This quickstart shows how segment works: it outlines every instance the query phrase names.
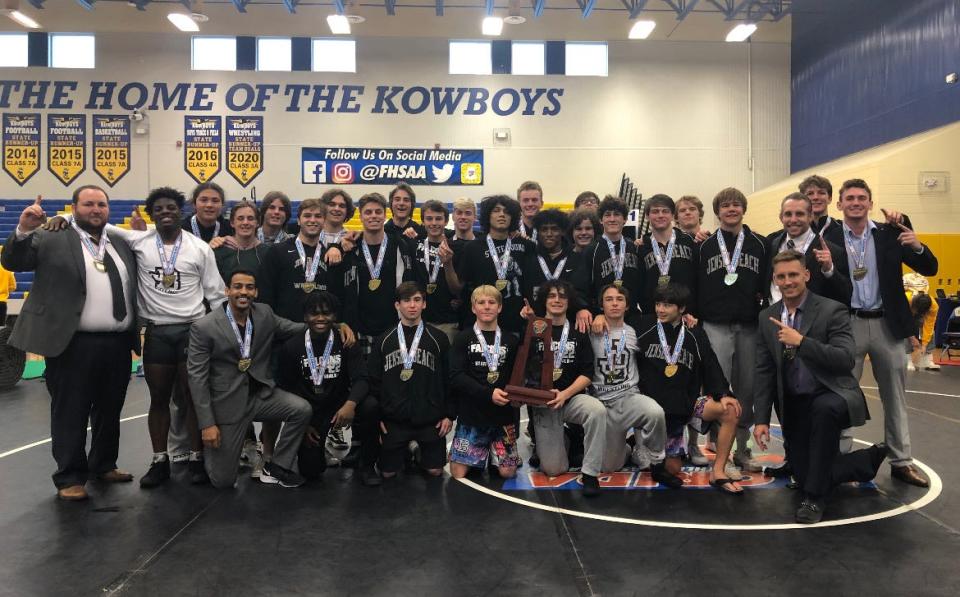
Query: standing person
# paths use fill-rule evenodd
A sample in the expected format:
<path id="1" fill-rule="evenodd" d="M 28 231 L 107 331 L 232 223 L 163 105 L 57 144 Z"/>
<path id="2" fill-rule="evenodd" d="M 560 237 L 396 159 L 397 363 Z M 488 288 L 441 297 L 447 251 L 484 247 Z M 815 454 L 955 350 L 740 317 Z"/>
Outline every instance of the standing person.
<path id="1" fill-rule="evenodd" d="M 916 333 L 912 315 L 904 293 L 901 273 L 904 264 L 923 276 L 935 276 L 938 270 L 938 259 L 917 237 L 912 230 L 903 224 L 879 223 L 870 220 L 869 215 L 873 205 L 871 189 L 861 178 L 844 181 L 839 193 L 838 208 L 843 214 L 843 225 L 830 227 L 824 235 L 828 241 L 846 246 L 849 259 L 848 264 L 853 286 L 851 301 L 852 326 L 856 347 L 855 377 L 859 380 L 863 370 L 864 357 L 869 355 L 884 411 L 884 427 L 885 441 L 890 450 L 891 477 L 912 485 L 926 487 L 930 483 L 914 464 L 912 459 L 905 391 L 905 360 L 903 356 L 903 341 Z"/>
<path id="2" fill-rule="evenodd" d="M 268 243 L 261 242 L 258 228 L 259 220 L 259 213 L 253 202 L 241 201 L 234 206 L 230 214 L 230 224 L 235 233 L 227 237 L 214 237 L 209 244 L 213 248 L 218 270 L 225 283 L 229 278 L 232 270 L 241 269 L 259 275 L 269 247 Z"/>
<path id="3" fill-rule="evenodd" d="M 326 191 L 319 200 L 326 206 L 326 215 L 319 241 L 326 247 L 333 245 L 343 246 L 346 238 L 352 240 L 357 234 L 348 232 L 344 227 L 345 223 L 352 218 L 355 210 L 351 196 L 343 189 L 336 188 Z M 344 248 L 345 252 L 350 248 Z"/>
<path id="4" fill-rule="evenodd" d="M 424 323 L 421 316 L 426 305 L 425 294 L 415 282 L 404 282 L 395 288 L 395 309 L 400 319 L 399 323 L 374 341 L 367 365 L 371 397 L 378 402 L 381 412 L 382 447 L 379 462 L 380 472 L 384 478 L 392 478 L 403 468 L 410 441 L 417 441 L 419 448 L 419 466 L 428 475 L 438 477 L 442 475 L 446 454 L 445 436 L 450 432 L 455 412 L 449 389 L 449 344 L 445 335 L 431 325 Z"/>
<path id="5" fill-rule="evenodd" d="M 131 350 L 139 352 L 134 298 L 137 293 L 136 261 L 129 247 L 120 237 L 104 230 L 109 217 L 109 199 L 105 190 L 89 184 L 75 189 L 72 198 L 73 227 L 60 234 L 36 230 L 46 218 L 39 198 L 22 212 L 16 229 L 7 240 L 0 257 L 3 267 L 13 271 L 35 271 L 34 283 L 8 341 L 11 346 L 46 357 L 46 385 L 51 398 L 51 447 L 58 468 L 52 477 L 60 499 L 72 501 L 88 499 L 85 484 L 90 476 L 104 482 L 130 482 L 133 476 L 117 468 L 121 413 L 131 372 Z M 85 452 L 88 420 L 93 430 L 89 455 Z"/>
<path id="6" fill-rule="evenodd" d="M 384 226 L 384 231 L 390 234 L 394 234 L 410 239 L 424 238 L 426 232 L 423 226 L 415 222 L 412 218 L 416 202 L 416 196 L 412 187 L 407 182 L 399 182 L 390 192 L 388 196 L 391 213 L 391 218 Z"/>
<path id="7" fill-rule="evenodd" d="M 426 236 L 416 241 L 415 266 L 420 283 L 427 291 L 426 299 L 427 303 L 423 318 L 446 335 L 451 343 L 459 328 L 459 296 L 462 289 L 462 284 L 457 273 L 459 257 L 451 247 L 444 233 L 449 214 L 447 206 L 437 200 L 429 200 L 421 205 L 421 218 L 426 231 Z"/>
<path id="8" fill-rule="evenodd" d="M 812 175 L 805 178 L 798 186 L 798 191 L 810 201 L 812 212 L 812 218 L 811 227 L 815 233 L 821 234 L 839 222 L 827 214 L 832 200 L 832 184 L 827 178 L 817 175 Z"/>
<path id="9" fill-rule="evenodd" d="M 906 295 L 914 320 L 914 326 L 917 333 L 915 337 L 918 342 L 918 346 L 911 346 L 907 364 L 907 370 L 925 369 L 931 371 L 937 371 L 941 368 L 933 359 L 933 353 L 935 346 L 935 323 L 938 316 L 939 308 L 936 301 L 929 295 L 929 282 L 921 275 L 912 272 L 903 275 L 903 281 Z"/>
<path id="10" fill-rule="evenodd" d="M 537 240 L 537 233 L 533 223 L 533 219 L 542 209 L 544 204 L 543 197 L 543 192 L 540 184 L 534 181 L 526 181 L 520 185 L 517 191 L 517 201 L 519 202 L 522 215 L 522 219 L 519 227 L 519 231 L 522 236 L 534 242 Z"/>
<path id="11" fill-rule="evenodd" d="M 832 488 L 841 483 L 853 481 L 866 482 L 874 478 L 888 451 L 884 443 L 845 454 L 838 454 L 840 434 L 843 428 L 863 425 L 867 417 L 865 397 L 851 371 L 854 365 L 855 342 L 846 306 L 808 291 L 806 284 L 810 277 L 803 254 L 789 249 L 773 257 L 774 277 L 783 298 L 759 314 L 760 335 L 756 362 L 755 409 L 757 424 L 753 432 L 757 446 L 766 451 L 772 403 L 778 403 L 788 460 L 803 494 L 803 500 L 794 517 L 799 524 L 820 523 L 825 509 L 825 500 Z"/>
<path id="12" fill-rule="evenodd" d="M 531 303 L 537 301 L 537 291 L 543 282 L 556 279 L 561 279 L 573 283 L 575 275 L 581 261 L 578 255 L 573 252 L 564 235 L 569 226 L 568 216 L 558 209 L 541 210 L 534 218 L 533 227 L 537 234 L 536 251 L 527 255 L 526 262 L 522 264 L 523 276 L 523 295 Z M 572 312 L 578 316 L 581 331 L 585 332 L 593 317 L 587 308 L 586 302 L 577 297 L 572 297 L 574 300 Z"/>
<path id="13" fill-rule="evenodd" d="M 513 478 L 521 462 L 517 446 L 518 430 L 516 423 L 516 409 L 512 407 L 504 390 L 512 371 L 518 343 L 517 337 L 502 332 L 497 321 L 502 309 L 502 295 L 492 286 L 485 285 L 475 288 L 471 296 L 471 308 L 476 318 L 472 329 L 463 330 L 454 339 L 450 355 L 451 395 L 456 403 L 457 425 L 450 452 L 450 473 L 455 478 L 464 478 L 471 468 L 485 469 L 489 458 L 497 467 L 501 478 Z"/>
<path id="14" fill-rule="evenodd" d="M 535 251 L 534 243 L 521 237 L 511 238 L 511 234 L 517 231 L 520 223 L 520 207 L 518 202 L 505 195 L 495 195 L 483 199 L 480 208 L 480 219 L 482 235 L 468 244 L 464 251 L 461 264 L 460 276 L 464 284 L 464 296 L 471 296 L 474 288 L 483 285 L 493 285 L 500 291 L 503 298 L 503 312 L 499 320 L 500 327 L 507 333 L 519 335 L 525 327 L 519 312 L 523 306 L 523 271 L 521 265 L 529 254 Z"/>
<path id="15" fill-rule="evenodd" d="M 0 266 L 0 326 L 6 326 L 7 310 L 7 302 L 11 293 L 17 290 L 17 282 L 14 273 Z M 3 247 L 0 247 L 1 252 Z"/>
<path id="16" fill-rule="evenodd" d="M 591 191 L 584 191 L 577 196 L 574 202 L 574 210 L 584 209 L 590 211 L 595 211 L 599 206 L 600 200 L 598 195 Z"/>
<path id="17" fill-rule="evenodd" d="M 676 201 L 676 214 L 678 227 L 696 240 L 697 244 L 701 243 L 711 235 L 710 231 L 702 227 L 702 222 L 704 214 L 703 204 L 698 197 L 690 195 L 685 195 Z"/>
<path id="18" fill-rule="evenodd" d="M 188 352 L 189 384 L 205 448 L 206 469 L 212 485 L 217 488 L 235 487 L 237 477 L 237 465 L 249 425 L 255 421 L 284 422 L 271 462 L 265 463 L 260 481 L 294 488 L 304 483 L 303 477 L 293 471 L 294 461 L 312 414 L 311 406 L 305 399 L 276 388 L 270 362 L 275 338 L 281 341 L 304 332 L 305 326 L 277 317 L 267 304 L 254 304 L 257 294 L 256 279 L 252 272 L 235 270 L 229 279 L 226 304 L 213 307 L 210 313 L 192 324 Z"/>
<path id="19" fill-rule="evenodd" d="M 224 190 L 217 183 L 207 182 L 197 185 L 193 190 L 190 201 L 195 213 L 181 222 L 182 229 L 191 232 L 197 237 L 208 243 L 215 237 L 233 235 L 233 230 L 229 223 L 222 215 L 226 202 Z"/>
<path id="20" fill-rule="evenodd" d="M 572 250 L 577 253 L 583 253 L 602 233 L 602 227 L 598 218 L 595 210 L 579 209 L 570 214 L 568 236 L 572 244 Z"/>
<path id="21" fill-rule="evenodd" d="M 713 210 L 720 220 L 720 229 L 701 244 L 699 270 L 697 282 L 698 298 L 696 302 L 699 315 L 710 342 L 720 362 L 725 377 L 730 381 L 733 393 L 741 403 L 741 414 L 736 436 L 737 444 L 733 462 L 742 469 L 751 472 L 759 472 L 762 467 L 753 459 L 748 445 L 753 418 L 753 372 L 756 350 L 757 316 L 766 290 L 763 276 L 768 258 L 766 240 L 750 230 L 742 221 L 747 209 L 747 198 L 736 188 L 727 188 L 720 191 L 713 200 Z"/>
<path id="22" fill-rule="evenodd" d="M 676 207 L 671 197 L 660 193 L 649 198 L 644 204 L 644 214 L 650 223 L 650 232 L 645 236 L 638 250 L 644 271 L 644 285 L 638 302 L 643 313 L 651 316 L 655 313 L 653 296 L 657 289 L 669 283 L 679 284 L 687 288 L 692 296 L 696 296 L 697 270 L 699 262 L 699 247 L 691 236 L 673 226 Z M 693 311 L 693 305 L 685 305 L 687 311 Z"/>
<path id="23" fill-rule="evenodd" d="M 264 196 L 259 211 L 260 227 L 257 231 L 257 237 L 260 242 L 268 246 L 282 242 L 291 236 L 285 229 L 292 215 L 292 205 L 288 196 L 280 191 L 270 191 Z"/>
<path id="24" fill-rule="evenodd" d="M 458 198 L 453 203 L 454 236 L 450 240 L 454 249 L 476 239 L 473 228 L 477 218 L 477 210 L 475 202 L 468 198 Z"/>

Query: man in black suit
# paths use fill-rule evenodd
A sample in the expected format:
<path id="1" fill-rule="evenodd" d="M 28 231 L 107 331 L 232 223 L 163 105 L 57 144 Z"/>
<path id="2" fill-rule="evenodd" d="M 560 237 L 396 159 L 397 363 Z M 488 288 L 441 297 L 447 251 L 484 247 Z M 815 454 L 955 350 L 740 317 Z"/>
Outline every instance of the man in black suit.
<path id="1" fill-rule="evenodd" d="M 912 230 L 897 219 L 898 214 L 887 214 L 887 224 L 869 220 L 869 213 L 873 206 L 871 190 L 864 180 L 853 179 L 844 182 L 839 194 L 838 206 L 844 215 L 842 225 L 829 228 L 824 236 L 831 242 L 846 245 L 853 288 L 851 299 L 852 326 L 856 344 L 855 376 L 860 379 L 865 355 L 869 355 L 884 411 L 885 441 L 890 450 L 891 475 L 899 481 L 926 488 L 930 483 L 912 463 L 905 393 L 905 377 L 904 340 L 916 334 L 916 328 L 904 291 L 901 274 L 904 264 L 924 276 L 937 275 L 938 261 L 929 249 L 919 241 Z"/>
<path id="2" fill-rule="evenodd" d="M 786 250 L 773 258 L 774 279 L 783 298 L 760 313 L 754 405 L 756 421 L 754 436 L 756 443 L 765 451 L 769 436 L 769 424 L 772 404 L 778 403 L 787 454 L 804 497 L 795 519 L 802 524 L 819 523 L 825 509 L 825 498 L 835 485 L 850 481 L 868 481 L 873 479 L 887 452 L 883 444 L 839 455 L 839 439 L 842 428 L 863 425 L 868 415 L 864 395 L 852 374 L 854 341 L 847 309 L 844 305 L 816 295 L 807 288 L 810 274 L 802 254 L 794 250 Z"/>
<path id="3" fill-rule="evenodd" d="M 816 233 L 811 226 L 813 219 L 812 205 L 809 198 L 800 193 L 791 193 L 782 202 L 779 218 L 784 228 L 767 236 L 769 254 L 774 255 L 789 249 L 797 250 L 805 256 L 805 264 L 811 275 L 808 285 L 809 290 L 817 294 L 849 306 L 852 287 L 849 276 L 842 272 L 847 270 L 845 254 L 840 246 L 828 242 Z M 766 283 L 764 287 L 768 305 L 780 300 L 780 292 L 773 278 L 771 263 L 766 270 L 765 275 Z"/>
<path id="4" fill-rule="evenodd" d="M 22 212 L 16 231 L 7 239 L 2 256 L 2 266 L 13 271 L 36 271 L 33 286 L 13 330 L 8 344 L 45 357 L 47 389 L 51 396 L 51 421 L 52 451 L 58 467 L 53 477 L 60 499 L 72 501 L 88 499 L 84 485 L 90 476 L 106 482 L 130 482 L 133 476 L 117 469 L 120 412 L 123 406 L 131 370 L 131 350 L 139 351 L 134 298 L 137 291 L 136 263 L 132 251 L 122 239 L 103 232 L 109 217 L 109 199 L 104 189 L 86 184 L 73 193 L 73 225 L 61 234 L 36 231 L 46 218 L 39 198 Z M 92 426 L 92 443 L 88 457 L 85 450 L 88 419 Z"/>

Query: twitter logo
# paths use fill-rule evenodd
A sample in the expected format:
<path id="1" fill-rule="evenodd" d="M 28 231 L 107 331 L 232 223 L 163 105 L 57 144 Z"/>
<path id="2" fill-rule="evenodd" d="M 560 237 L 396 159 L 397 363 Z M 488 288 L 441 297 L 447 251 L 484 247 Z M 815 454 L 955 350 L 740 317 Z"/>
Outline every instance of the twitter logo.
<path id="1" fill-rule="evenodd" d="M 441 167 L 431 166 L 434 183 L 442 184 L 448 181 L 452 175 L 453 171 L 453 164 L 446 163 Z"/>

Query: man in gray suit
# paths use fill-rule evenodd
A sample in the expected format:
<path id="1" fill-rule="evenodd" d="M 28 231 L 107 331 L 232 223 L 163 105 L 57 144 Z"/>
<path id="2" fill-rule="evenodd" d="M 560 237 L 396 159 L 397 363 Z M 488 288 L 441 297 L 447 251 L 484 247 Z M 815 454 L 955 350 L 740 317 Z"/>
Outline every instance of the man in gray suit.
<path id="1" fill-rule="evenodd" d="M 120 412 L 123 406 L 131 372 L 131 349 L 139 353 L 140 347 L 136 326 L 135 300 L 137 285 L 135 258 L 126 242 L 103 230 L 109 218 L 109 199 L 104 189 L 91 185 L 79 187 L 72 196 L 74 224 L 60 235 L 36 230 L 46 220 L 40 197 L 21 214 L 17 228 L 7 240 L 2 255 L 2 266 L 13 271 L 35 271 L 34 283 L 9 340 L 10 345 L 45 357 L 47 389 L 51 397 L 52 452 L 58 468 L 53 477 L 60 499 L 74 501 L 88 499 L 85 484 L 90 476 L 105 482 L 130 482 L 133 476 L 117 469 Z M 92 439 L 89 457 L 86 452 L 86 430 L 89 419 L 92 426 Z"/>
<path id="2" fill-rule="evenodd" d="M 783 298 L 760 313 L 755 388 L 755 416 L 754 439 L 764 451 L 769 440 L 769 423 L 773 401 L 778 401 L 787 456 L 804 496 L 795 518 L 799 524 L 819 523 L 825 510 L 825 499 L 834 486 L 849 481 L 865 482 L 874 478 L 888 452 L 884 444 L 839 455 L 839 434 L 844 428 L 863 425 L 868 415 L 865 398 L 853 373 L 855 346 L 848 312 L 845 306 L 807 291 L 810 273 L 805 264 L 805 256 L 796 250 L 787 250 L 773 258 L 773 278 Z"/>
<path id="3" fill-rule="evenodd" d="M 232 487 L 236 483 L 238 462 L 248 426 L 254 421 L 275 421 L 285 423 L 276 445 L 273 460 L 265 465 L 260 480 L 265 483 L 277 483 L 284 487 L 296 487 L 304 483 L 304 478 L 292 470 L 299 447 L 312 416 L 312 408 L 305 399 L 276 388 L 269 362 L 275 339 L 279 341 L 304 332 L 306 326 L 276 316 L 268 305 L 252 301 L 258 296 L 254 273 L 236 269 L 231 275 L 226 292 L 227 302 L 191 325 L 187 364 L 189 383 L 205 448 L 204 459 L 211 484 L 219 488 Z"/>

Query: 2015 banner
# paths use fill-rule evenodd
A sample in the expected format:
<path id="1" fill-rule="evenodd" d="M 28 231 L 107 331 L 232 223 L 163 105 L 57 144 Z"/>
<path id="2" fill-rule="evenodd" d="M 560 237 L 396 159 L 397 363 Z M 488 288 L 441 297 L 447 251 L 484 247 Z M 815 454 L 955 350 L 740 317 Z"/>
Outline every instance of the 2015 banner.
<path id="1" fill-rule="evenodd" d="M 40 170 L 40 145 L 41 115 L 37 114 L 3 114 L 2 123 L 2 142 L 3 168 L 21 187 Z"/>
<path id="2" fill-rule="evenodd" d="M 48 114 L 47 123 L 47 155 L 48 169 L 64 186 L 68 186 L 86 169 L 86 115 Z"/>
<path id="3" fill-rule="evenodd" d="M 220 116 L 185 116 L 184 163 L 186 172 L 199 184 L 212 180 L 221 169 L 221 139 L 222 120 Z"/>
<path id="4" fill-rule="evenodd" d="M 130 171 L 131 157 L 131 130 L 129 117 L 124 115 L 115 116 L 111 115 L 93 115 L 93 134 L 92 139 L 94 166 L 94 170 L 111 188 L 126 174 Z"/>
<path id="5" fill-rule="evenodd" d="M 390 185 L 402 181 L 421 186 L 440 186 L 482 185 L 483 181 L 483 149 L 419 149 L 397 148 L 302 148 L 302 184 L 334 184 L 338 185 L 361 184 Z"/>
<path id="6" fill-rule="evenodd" d="M 263 117 L 248 117 L 226 116 L 226 129 L 225 139 L 227 158 L 227 172 L 245 188 L 263 170 Z"/>

